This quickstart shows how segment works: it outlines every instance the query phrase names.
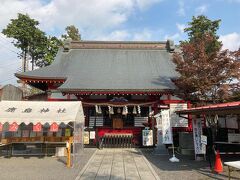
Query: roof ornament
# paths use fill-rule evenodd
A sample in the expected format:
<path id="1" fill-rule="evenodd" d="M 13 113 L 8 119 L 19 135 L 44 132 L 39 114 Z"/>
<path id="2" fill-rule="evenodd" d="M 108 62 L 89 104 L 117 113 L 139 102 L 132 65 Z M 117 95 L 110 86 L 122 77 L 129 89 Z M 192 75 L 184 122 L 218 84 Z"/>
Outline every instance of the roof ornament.
<path id="1" fill-rule="evenodd" d="M 170 40 L 167 40 L 166 47 L 167 48 L 169 52 L 173 52 L 175 49 L 174 41 Z"/>

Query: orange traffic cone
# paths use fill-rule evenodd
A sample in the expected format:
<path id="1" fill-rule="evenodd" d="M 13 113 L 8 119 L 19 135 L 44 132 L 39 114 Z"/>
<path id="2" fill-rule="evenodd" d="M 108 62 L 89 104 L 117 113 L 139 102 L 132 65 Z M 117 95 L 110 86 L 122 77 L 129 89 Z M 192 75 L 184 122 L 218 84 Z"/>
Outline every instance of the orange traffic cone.
<path id="1" fill-rule="evenodd" d="M 215 162 L 215 169 L 214 167 L 215 172 L 219 173 L 223 172 L 223 167 L 219 152 L 219 150 L 217 150 L 217 152 Z"/>

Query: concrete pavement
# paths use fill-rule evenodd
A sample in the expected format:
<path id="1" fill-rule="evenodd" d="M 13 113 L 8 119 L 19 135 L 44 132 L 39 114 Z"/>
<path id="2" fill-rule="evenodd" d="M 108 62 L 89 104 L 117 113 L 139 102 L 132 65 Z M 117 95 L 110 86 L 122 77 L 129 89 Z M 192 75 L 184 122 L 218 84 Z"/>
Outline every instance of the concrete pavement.
<path id="1" fill-rule="evenodd" d="M 131 180 L 136 180 L 140 179 L 145 180 L 158 180 L 159 178 L 156 173 L 153 169 L 148 161 L 142 154 L 138 149 L 104 149 L 102 150 L 96 150 L 95 154 L 91 158 L 84 168 L 80 172 L 75 180 L 92 180 L 120 180 L 124 179 Z"/>

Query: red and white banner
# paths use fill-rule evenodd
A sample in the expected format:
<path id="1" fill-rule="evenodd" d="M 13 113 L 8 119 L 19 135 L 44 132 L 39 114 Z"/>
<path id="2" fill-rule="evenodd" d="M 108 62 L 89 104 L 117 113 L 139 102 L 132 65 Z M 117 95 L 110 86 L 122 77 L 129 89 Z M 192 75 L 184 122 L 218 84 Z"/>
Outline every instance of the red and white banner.
<path id="1" fill-rule="evenodd" d="M 202 120 L 201 118 L 197 118 L 192 120 L 193 133 L 194 143 L 195 155 L 198 154 L 205 154 L 206 150 L 205 145 L 204 147 L 202 143 L 201 143 L 202 127 Z"/>
<path id="2" fill-rule="evenodd" d="M 36 132 L 41 132 L 42 130 L 42 124 L 40 123 L 35 124 L 37 125 L 33 125 L 33 131 Z"/>
<path id="3" fill-rule="evenodd" d="M 162 140 L 163 144 L 171 144 L 173 143 L 172 134 L 172 129 L 170 119 L 170 110 L 166 109 L 168 110 L 161 110 L 162 127 L 162 138 L 163 138 Z"/>
<path id="4" fill-rule="evenodd" d="M 16 132 L 17 131 L 19 126 L 18 125 L 15 121 L 14 123 L 10 124 L 9 127 L 9 131 L 14 132 Z"/>
<path id="5" fill-rule="evenodd" d="M 0 133 L 3 129 L 3 125 L 4 124 L 0 123 Z"/>
<path id="6" fill-rule="evenodd" d="M 58 124 L 54 122 L 55 123 L 51 124 L 50 129 L 51 132 L 57 132 L 59 128 Z"/>

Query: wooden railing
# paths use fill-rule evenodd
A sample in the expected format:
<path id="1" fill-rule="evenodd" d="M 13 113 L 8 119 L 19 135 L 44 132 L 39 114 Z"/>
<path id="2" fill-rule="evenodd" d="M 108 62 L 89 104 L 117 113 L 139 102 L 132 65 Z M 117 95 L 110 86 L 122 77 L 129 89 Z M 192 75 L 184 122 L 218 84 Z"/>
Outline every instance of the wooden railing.
<path id="1" fill-rule="evenodd" d="M 13 137 L 1 139 L 1 143 L 4 144 L 14 143 L 19 142 L 19 143 L 22 142 L 64 142 L 68 141 L 70 137 L 47 137 L 41 136 L 39 137 Z"/>

